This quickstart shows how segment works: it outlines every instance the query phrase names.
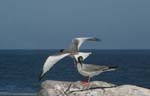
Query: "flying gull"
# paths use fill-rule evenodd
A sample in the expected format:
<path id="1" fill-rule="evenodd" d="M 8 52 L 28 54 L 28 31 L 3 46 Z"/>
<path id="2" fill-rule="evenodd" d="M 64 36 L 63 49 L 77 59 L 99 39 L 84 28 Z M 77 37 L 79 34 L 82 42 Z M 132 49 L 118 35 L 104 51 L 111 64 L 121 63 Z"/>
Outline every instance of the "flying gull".
<path id="1" fill-rule="evenodd" d="M 79 49 L 82 44 L 86 41 L 101 41 L 100 39 L 93 37 L 81 37 L 79 38 L 74 38 L 72 41 L 72 43 L 70 47 L 66 49 L 61 49 L 60 52 L 59 52 L 54 55 L 48 57 L 43 66 L 42 70 L 40 74 L 39 80 L 43 79 L 42 78 L 45 74 L 45 73 L 51 69 L 51 67 L 59 61 L 67 56 L 71 56 L 69 57 L 73 58 L 75 64 L 79 56 L 82 56 L 84 61 L 91 53 L 92 52 L 79 52 Z"/>

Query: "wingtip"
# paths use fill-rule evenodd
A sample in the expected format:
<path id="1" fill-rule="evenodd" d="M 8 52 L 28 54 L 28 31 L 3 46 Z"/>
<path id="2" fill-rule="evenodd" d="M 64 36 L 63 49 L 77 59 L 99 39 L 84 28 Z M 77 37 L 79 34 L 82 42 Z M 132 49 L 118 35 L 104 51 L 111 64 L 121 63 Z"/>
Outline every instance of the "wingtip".
<path id="1" fill-rule="evenodd" d="M 116 69 L 120 66 L 117 65 L 113 65 L 115 66 L 109 66 L 109 69 Z"/>
<path id="2" fill-rule="evenodd" d="M 40 75 L 38 80 L 41 81 L 42 79 L 42 77 Z"/>
<path id="3" fill-rule="evenodd" d="M 95 37 L 95 41 L 103 41 L 100 39 Z"/>
<path id="4" fill-rule="evenodd" d="M 41 81 L 43 77 L 43 71 L 42 71 L 39 76 L 39 81 Z"/>

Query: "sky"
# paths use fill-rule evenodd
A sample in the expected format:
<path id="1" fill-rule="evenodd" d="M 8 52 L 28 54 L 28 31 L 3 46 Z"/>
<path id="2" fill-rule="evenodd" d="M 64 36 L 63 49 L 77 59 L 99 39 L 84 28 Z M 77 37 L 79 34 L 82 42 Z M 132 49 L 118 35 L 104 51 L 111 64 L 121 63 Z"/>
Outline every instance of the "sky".
<path id="1" fill-rule="evenodd" d="M 58 49 L 67 48 L 70 44 L 73 38 L 78 37 L 96 37 L 102 39 L 102 42 L 87 42 L 83 44 L 82 48 L 85 49 L 145 49 L 150 49 L 150 0 L 0 0 L 0 49 Z"/>

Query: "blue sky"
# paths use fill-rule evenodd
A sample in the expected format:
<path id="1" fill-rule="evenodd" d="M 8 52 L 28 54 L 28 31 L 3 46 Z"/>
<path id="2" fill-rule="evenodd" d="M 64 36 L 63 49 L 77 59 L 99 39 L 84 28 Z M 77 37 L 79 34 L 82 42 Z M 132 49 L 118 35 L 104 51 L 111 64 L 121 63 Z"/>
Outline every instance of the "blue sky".
<path id="1" fill-rule="evenodd" d="M 0 49 L 59 49 L 67 47 L 71 43 L 71 39 L 75 37 L 80 37 L 89 36 L 101 38 L 104 42 L 88 42 L 83 45 L 83 49 L 89 48 L 96 49 L 150 49 L 150 10 L 150 0 L 0 0 Z"/>

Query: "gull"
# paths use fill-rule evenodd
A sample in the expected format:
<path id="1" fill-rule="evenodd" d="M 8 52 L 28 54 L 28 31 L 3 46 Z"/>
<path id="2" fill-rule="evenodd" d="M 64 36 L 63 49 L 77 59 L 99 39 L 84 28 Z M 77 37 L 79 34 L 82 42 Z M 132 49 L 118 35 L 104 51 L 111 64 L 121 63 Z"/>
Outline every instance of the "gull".
<path id="1" fill-rule="evenodd" d="M 83 57 L 81 56 L 78 57 L 77 69 L 80 74 L 85 77 L 89 77 L 88 78 L 87 84 L 89 85 L 90 79 L 95 76 L 107 71 L 111 71 L 116 70 L 116 68 L 119 66 L 104 66 L 89 64 L 84 64 L 83 61 Z"/>
<path id="2" fill-rule="evenodd" d="M 41 80 L 43 76 L 44 76 L 46 72 L 50 70 L 54 64 L 55 64 L 62 59 L 68 56 L 72 58 L 73 58 L 75 64 L 78 58 L 78 56 L 82 56 L 84 61 L 91 53 L 92 52 L 79 52 L 79 49 L 82 44 L 86 41 L 101 41 L 100 39 L 93 37 L 81 37 L 79 38 L 74 38 L 72 41 L 72 43 L 70 47 L 66 49 L 62 49 L 57 53 L 54 55 L 48 57 L 45 62 L 43 66 L 42 70 L 40 74 L 39 80 Z"/>

